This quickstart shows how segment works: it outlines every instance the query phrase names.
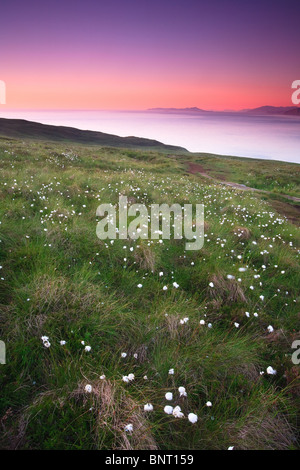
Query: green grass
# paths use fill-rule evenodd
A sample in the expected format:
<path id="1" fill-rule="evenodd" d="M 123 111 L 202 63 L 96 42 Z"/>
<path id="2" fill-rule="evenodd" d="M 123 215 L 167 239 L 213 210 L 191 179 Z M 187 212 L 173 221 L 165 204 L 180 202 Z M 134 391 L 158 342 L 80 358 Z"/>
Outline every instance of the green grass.
<path id="1" fill-rule="evenodd" d="M 181 159 L 154 152 L 29 141 L 1 140 L 0 145 L 1 182 L 0 187 L 0 256 L 1 339 L 6 342 L 8 364 L 0 366 L 1 396 L 0 400 L 1 448 L 27 449 L 226 449 L 230 446 L 240 449 L 293 449 L 297 447 L 298 367 L 291 362 L 292 342 L 299 337 L 299 229 L 276 211 L 268 197 L 219 185 L 197 175 L 187 175 Z M 120 192 L 142 203 L 205 203 L 206 243 L 201 251 L 185 252 L 185 241 L 100 241 L 96 236 L 96 207 L 103 202 L 117 203 Z M 230 178 L 239 171 L 242 184 L 262 186 L 263 177 L 253 175 L 243 179 L 249 170 L 248 160 L 229 158 L 225 167 Z M 292 177 L 279 185 L 278 193 L 292 194 L 299 183 L 298 167 L 294 164 Z M 164 405 L 180 405 L 185 417 L 180 419 L 164 414 Z M 290 175 L 292 165 L 275 162 L 273 170 L 280 166 L 282 175 Z M 191 412 L 198 414 L 198 422 L 192 425 L 186 417 Z M 153 403 L 154 412 L 144 413 L 145 403 Z M 216 157 L 204 160 L 197 161 L 217 166 Z M 186 387 L 187 397 L 179 398 L 179 386 Z M 48 335 L 51 346 L 47 349 L 40 338 Z M 121 378 L 131 373 L 136 377 L 127 384 Z M 276 376 L 265 373 L 268 365 L 277 370 Z M 173 392 L 173 402 L 166 402 L 165 392 Z M 132 423 L 133 434 L 125 433 L 124 426 Z M 86 384 L 92 384 L 92 393 L 85 393 Z M 85 352 L 83 342 L 91 347 L 91 352 Z M 274 327 L 274 333 L 267 333 L 268 324 Z M 271 163 L 263 163 L 267 170 L 271 173 Z M 184 317 L 190 318 L 186 324 L 179 324 Z M 235 280 L 226 279 L 228 274 L 235 275 Z M 247 267 L 246 272 L 239 272 L 239 267 Z M 179 285 L 178 290 L 172 286 L 175 280 Z M 262 189 L 270 189 L 268 182 Z"/>
<path id="2" fill-rule="evenodd" d="M 193 154 L 187 157 L 177 157 L 183 162 L 188 160 L 202 165 L 205 171 L 211 176 L 221 180 L 244 184 L 249 187 L 272 192 L 276 195 L 282 194 L 299 197 L 300 191 L 300 165 L 292 163 L 259 159 L 224 156 L 209 154 Z"/>

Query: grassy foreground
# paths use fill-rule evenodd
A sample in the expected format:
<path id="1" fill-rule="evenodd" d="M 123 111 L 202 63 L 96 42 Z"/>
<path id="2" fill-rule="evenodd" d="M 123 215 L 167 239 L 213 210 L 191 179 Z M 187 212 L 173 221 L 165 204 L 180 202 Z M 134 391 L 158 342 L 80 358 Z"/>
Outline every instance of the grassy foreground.
<path id="1" fill-rule="evenodd" d="M 219 449 L 295 449 L 297 445 L 297 408 L 299 404 L 299 367 L 291 361 L 293 340 L 299 339 L 299 229 L 280 214 L 258 193 L 236 190 L 186 172 L 181 159 L 153 152 L 1 139 L 0 144 L 0 211 L 0 297 L 0 338 L 6 343 L 7 365 L 0 365 L 0 447 L 16 449 Z M 103 202 L 117 203 L 120 193 L 127 195 L 131 202 L 156 203 L 205 203 L 205 242 L 202 251 L 185 252 L 185 241 L 100 241 L 96 236 L 96 207 Z M 180 407 L 184 417 L 169 415 L 164 411 L 166 405 Z M 291 171 L 289 165 L 281 163 L 278 178 Z M 284 194 L 294 194 L 299 181 L 293 181 Z M 199 420 L 193 424 L 188 420 L 188 413 L 195 413 Z M 242 161 L 238 160 L 239 172 L 247 172 L 248 161 L 241 170 Z M 228 173 L 235 171 L 229 158 L 226 163 Z M 178 387 L 184 387 L 187 395 L 180 397 Z M 254 175 L 243 183 L 254 186 Z M 153 404 L 153 411 L 144 411 L 144 405 Z M 168 402 L 164 396 L 170 391 L 174 398 Z M 124 428 L 132 424 L 132 433 Z"/>

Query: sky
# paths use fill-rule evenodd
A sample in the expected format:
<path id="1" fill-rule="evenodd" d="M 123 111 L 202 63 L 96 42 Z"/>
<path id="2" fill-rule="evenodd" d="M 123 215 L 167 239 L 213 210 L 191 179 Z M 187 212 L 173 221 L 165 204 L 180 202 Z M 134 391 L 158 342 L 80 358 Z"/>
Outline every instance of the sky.
<path id="1" fill-rule="evenodd" d="M 197 107 L 205 109 L 221 110 L 251 108 L 264 105 L 291 106 L 291 83 L 300 78 L 299 55 L 300 33 L 300 0 L 250 0 L 82 0 L 0 0 L 0 79 L 6 82 L 6 109 L 79 109 L 136 110 L 157 107 Z"/>

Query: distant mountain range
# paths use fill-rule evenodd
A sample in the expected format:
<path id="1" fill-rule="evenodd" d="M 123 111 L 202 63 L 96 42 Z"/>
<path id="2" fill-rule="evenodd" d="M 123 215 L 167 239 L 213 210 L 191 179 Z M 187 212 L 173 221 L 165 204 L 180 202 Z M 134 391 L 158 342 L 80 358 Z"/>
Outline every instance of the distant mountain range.
<path id="1" fill-rule="evenodd" d="M 249 114 L 260 115 L 300 115 L 300 108 L 294 107 L 296 106 L 285 107 L 263 106 L 258 108 L 242 110 L 242 112 Z"/>
<path id="2" fill-rule="evenodd" d="M 166 151 L 175 153 L 180 152 L 188 152 L 185 148 L 164 144 L 158 141 L 145 138 L 131 137 L 122 137 L 95 131 L 81 130 L 75 128 L 62 126 L 47 125 L 35 122 L 24 120 L 0 118 L 0 136 L 19 139 L 25 139 L 27 138 L 39 140 L 63 142 L 72 142 L 76 143 L 111 147 L 154 150 L 161 151 Z"/>
<path id="3" fill-rule="evenodd" d="M 204 110 L 197 107 L 189 107 L 185 108 L 151 108 L 146 110 L 150 112 L 167 113 L 208 113 L 209 111 Z"/>
<path id="4" fill-rule="evenodd" d="M 220 113 L 224 112 L 229 113 L 239 113 L 253 115 L 283 115 L 300 116 L 300 107 L 290 106 L 286 107 L 262 106 L 257 108 L 251 109 L 245 109 L 238 111 L 210 111 L 202 109 L 197 107 L 179 108 L 151 108 L 146 111 L 150 111 L 148 112 L 168 113 L 172 114 L 176 113 L 189 114 L 213 113 L 215 112 Z"/>

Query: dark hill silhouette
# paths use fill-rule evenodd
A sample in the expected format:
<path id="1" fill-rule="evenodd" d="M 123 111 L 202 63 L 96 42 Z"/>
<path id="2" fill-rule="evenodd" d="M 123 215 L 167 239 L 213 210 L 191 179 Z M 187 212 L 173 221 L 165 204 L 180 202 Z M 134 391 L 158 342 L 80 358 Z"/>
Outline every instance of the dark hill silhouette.
<path id="1" fill-rule="evenodd" d="M 185 148 L 164 144 L 158 141 L 145 138 L 131 137 L 122 137 L 105 133 L 86 130 L 82 130 L 70 127 L 49 125 L 24 120 L 0 118 L 0 135 L 6 137 L 18 139 L 24 139 L 28 138 L 32 139 L 41 140 L 63 142 L 74 142 L 74 143 L 124 148 L 149 149 L 153 150 L 179 152 L 188 152 Z"/>

